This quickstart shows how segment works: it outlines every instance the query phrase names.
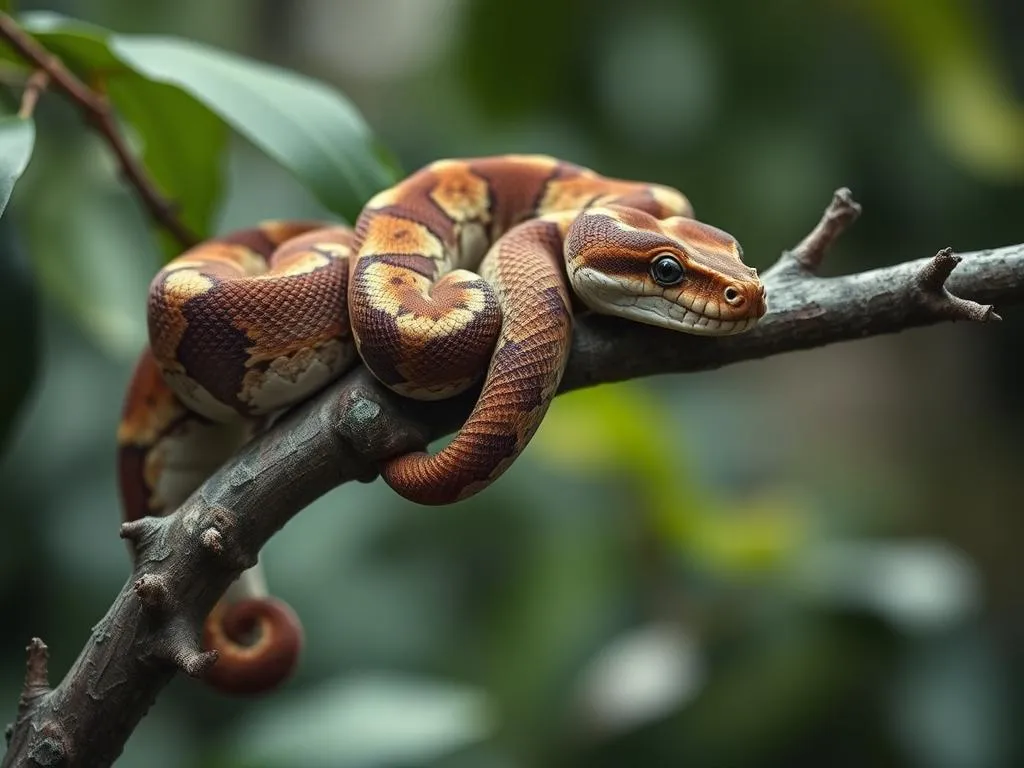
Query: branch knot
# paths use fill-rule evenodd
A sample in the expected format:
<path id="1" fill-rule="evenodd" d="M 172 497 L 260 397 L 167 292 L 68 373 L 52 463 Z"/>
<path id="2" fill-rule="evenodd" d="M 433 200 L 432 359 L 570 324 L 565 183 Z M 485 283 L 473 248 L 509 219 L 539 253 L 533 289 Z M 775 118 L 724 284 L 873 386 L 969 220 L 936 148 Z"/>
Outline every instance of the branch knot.
<path id="1" fill-rule="evenodd" d="M 248 551 L 239 540 L 236 529 L 238 525 L 238 516 L 234 511 L 223 506 L 211 505 L 198 520 L 203 529 L 198 539 L 205 552 L 220 561 L 224 567 L 241 572 L 255 565 L 258 559 L 256 554 Z"/>
<path id="2" fill-rule="evenodd" d="M 221 556 L 224 552 L 223 538 L 220 532 L 217 528 L 211 526 L 203 531 L 200 537 L 200 541 L 203 547 L 210 553 L 216 556 Z"/>
<path id="3" fill-rule="evenodd" d="M 200 645 L 197 633 L 185 617 L 176 617 L 164 627 L 153 653 L 157 659 L 172 664 L 190 677 L 199 678 L 217 661 L 218 655 L 217 651 L 204 651 Z"/>
<path id="4" fill-rule="evenodd" d="M 166 577 L 162 575 L 148 574 L 142 574 L 133 584 L 134 591 L 148 611 L 156 616 L 166 615 L 171 607 L 171 599 Z"/>
<path id="5" fill-rule="evenodd" d="M 967 320 L 979 322 L 998 321 L 1002 319 L 995 311 L 993 305 L 985 305 L 953 295 L 946 287 L 946 283 L 952 272 L 962 261 L 963 257 L 954 253 L 949 246 L 940 251 L 917 272 L 916 279 L 917 295 L 921 303 L 940 316 L 950 320 Z"/>

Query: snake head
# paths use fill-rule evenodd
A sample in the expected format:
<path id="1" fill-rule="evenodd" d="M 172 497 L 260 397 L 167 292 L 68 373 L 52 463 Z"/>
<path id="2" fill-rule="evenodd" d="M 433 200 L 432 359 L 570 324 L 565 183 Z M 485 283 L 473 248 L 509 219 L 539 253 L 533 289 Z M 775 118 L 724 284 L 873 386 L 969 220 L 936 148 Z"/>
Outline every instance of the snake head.
<path id="1" fill-rule="evenodd" d="M 741 246 L 729 233 L 687 217 L 659 219 L 634 208 L 608 206 L 587 209 L 571 224 L 564 243 L 568 277 L 576 293 L 591 310 L 673 330 L 702 335 L 727 335 L 742 332 L 754 326 L 767 310 L 765 290 L 754 269 L 743 263 Z"/>

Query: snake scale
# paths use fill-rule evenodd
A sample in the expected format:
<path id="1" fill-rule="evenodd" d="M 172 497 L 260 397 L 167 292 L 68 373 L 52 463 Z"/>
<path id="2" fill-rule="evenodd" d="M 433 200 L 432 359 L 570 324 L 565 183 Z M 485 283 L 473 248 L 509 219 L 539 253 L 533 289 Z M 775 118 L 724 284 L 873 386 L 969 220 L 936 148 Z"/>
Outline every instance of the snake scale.
<path id="1" fill-rule="evenodd" d="M 233 452 L 260 429 L 266 419 L 313 394 L 361 360 L 381 383 L 403 396 L 426 400 L 447 398 L 483 382 L 474 410 L 453 440 L 436 454 L 416 452 L 386 460 L 378 467 L 385 482 L 405 498 L 423 504 L 446 504 L 470 497 L 497 479 L 524 449 L 538 427 L 559 384 L 569 353 L 574 306 L 688 333 L 722 336 L 750 329 L 766 311 L 765 290 L 732 235 L 696 220 L 687 198 L 668 186 L 606 178 L 588 169 L 545 156 L 508 156 L 436 161 L 369 200 L 352 229 L 327 222 L 275 221 L 206 241 L 168 263 L 153 279 L 148 298 L 149 347 L 141 356 L 129 388 L 118 433 L 120 486 L 125 520 L 171 513 Z M 301 626 L 287 605 L 268 596 L 264 586 L 244 575 L 215 606 L 204 626 L 204 645 L 220 654 L 205 680 L 225 693 L 254 694 L 276 686 L 292 672 L 302 644 Z"/>

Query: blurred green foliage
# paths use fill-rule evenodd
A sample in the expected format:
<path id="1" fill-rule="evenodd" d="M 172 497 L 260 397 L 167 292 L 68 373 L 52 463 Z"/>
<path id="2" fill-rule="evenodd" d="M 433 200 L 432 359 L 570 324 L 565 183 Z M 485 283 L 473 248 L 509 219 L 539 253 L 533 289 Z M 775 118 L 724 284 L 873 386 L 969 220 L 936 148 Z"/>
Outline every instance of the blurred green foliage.
<path id="1" fill-rule="evenodd" d="M 9 338 L 11 353 L 24 362 L 16 371 L 9 371 L 0 387 L 0 451 L 4 448 L 13 423 L 27 394 L 36 371 L 37 345 L 35 330 L 35 318 L 36 308 L 33 289 L 22 257 L 17 248 L 10 226 L 5 224 L 0 232 L 6 257 L 0 264 L 0 277 L 6 287 L 5 300 L 0 305 L 0 320 L 3 328 L 21 328 L 18 338 Z M 27 166 L 35 143 L 35 128 L 33 122 L 13 114 L 0 119 L 0 168 L 4 169 L 0 177 L 0 216 L 5 211 L 16 183 Z"/>
<path id="2" fill-rule="evenodd" d="M 379 484 L 346 486 L 313 504 L 270 543 L 264 559 L 272 589 L 295 607 L 307 625 L 308 651 L 295 681 L 259 703 L 227 700 L 179 678 L 142 723 L 119 764 L 127 766 L 435 766 L 447 768 L 539 766 L 784 765 L 1014 766 L 1024 764 L 1021 582 L 1021 319 L 1006 307 L 1002 328 L 937 327 L 701 374 L 604 387 L 559 397 L 528 452 L 493 488 L 466 503 L 428 512 L 401 501 Z M 548 152 L 616 175 L 673 184 L 691 196 L 701 217 L 737 234 L 751 263 L 763 268 L 811 227 L 835 186 L 850 185 L 866 213 L 829 259 L 833 273 L 925 256 L 949 244 L 962 251 L 1022 241 L 1024 20 L 1014 0 L 859 0 L 758 2 L 517 0 L 43 0 L 18 3 L 25 25 L 91 85 L 107 93 L 156 182 L 202 236 L 273 217 L 354 217 L 363 201 L 406 170 L 439 157 L 517 151 Z M 0 166 L 10 169 L 33 156 L 0 223 L 0 439 L 6 442 L 0 473 L 0 686 L 13 718 L 27 638 L 40 634 L 51 646 L 53 674 L 63 673 L 128 573 L 114 487 L 113 440 L 122 394 L 145 333 L 145 285 L 173 248 L 155 233 L 103 145 L 58 96 L 45 94 L 32 123 L 15 118 L 23 69 L 10 52 L 0 52 L 7 116 L 0 120 Z M 14 180 L 2 179 L 0 199 L 5 205 Z"/>

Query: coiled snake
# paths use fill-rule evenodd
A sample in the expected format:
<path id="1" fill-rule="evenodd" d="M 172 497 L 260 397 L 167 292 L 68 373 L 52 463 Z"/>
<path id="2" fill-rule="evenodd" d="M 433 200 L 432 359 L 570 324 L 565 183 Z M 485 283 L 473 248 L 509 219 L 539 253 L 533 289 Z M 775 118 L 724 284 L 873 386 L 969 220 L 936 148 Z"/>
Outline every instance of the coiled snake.
<path id="1" fill-rule="evenodd" d="M 587 169 L 541 155 L 437 161 L 369 200 L 353 229 L 322 222 L 272 222 L 205 242 L 167 264 L 151 283 L 148 308 L 150 347 L 142 355 L 130 386 L 118 434 L 120 483 L 125 519 L 172 513 L 210 473 L 260 427 L 261 419 L 308 397 L 353 365 L 357 355 L 379 380 L 400 395 L 427 400 L 451 397 L 484 379 L 475 408 L 452 442 L 435 455 L 419 452 L 390 459 L 379 466 L 384 481 L 404 497 L 423 504 L 444 504 L 467 498 L 496 480 L 523 450 L 535 432 L 560 382 L 570 347 L 573 295 L 584 308 L 689 333 L 715 335 L 738 333 L 752 327 L 767 310 L 764 289 L 733 236 L 695 220 L 687 198 L 666 186 L 605 178 Z M 289 608 L 240 579 L 205 621 L 205 645 L 220 652 L 206 681 L 228 693 L 256 693 L 276 685 L 290 673 L 301 647 L 301 627 Z"/>

